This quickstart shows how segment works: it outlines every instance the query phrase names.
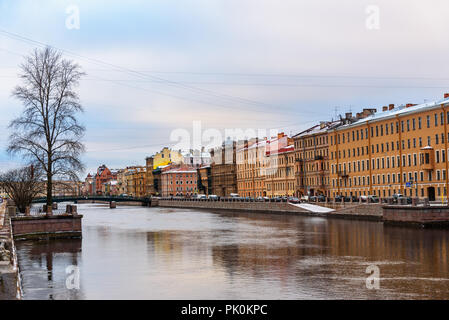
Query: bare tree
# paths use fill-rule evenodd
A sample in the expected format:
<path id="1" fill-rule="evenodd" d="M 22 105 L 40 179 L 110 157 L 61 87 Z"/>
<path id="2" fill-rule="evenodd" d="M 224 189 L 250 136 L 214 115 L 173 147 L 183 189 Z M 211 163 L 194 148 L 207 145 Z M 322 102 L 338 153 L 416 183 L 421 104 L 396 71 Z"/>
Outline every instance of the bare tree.
<path id="1" fill-rule="evenodd" d="M 84 146 L 81 141 L 84 134 L 85 128 L 77 122 L 76 114 L 83 111 L 82 107 L 79 102 L 79 97 L 75 90 L 79 83 L 80 78 L 84 75 L 79 65 L 72 61 L 63 59 L 61 53 L 52 48 L 48 47 L 43 49 L 36 49 L 20 66 L 21 71 L 20 75 L 21 83 L 13 90 L 13 96 L 20 100 L 24 106 L 23 114 L 12 121 L 8 127 L 14 131 L 9 138 L 8 153 L 13 154 L 20 154 L 29 160 L 36 168 L 40 168 L 46 174 L 47 190 L 47 207 L 51 209 L 52 201 L 52 180 L 57 178 L 61 180 L 79 180 L 77 173 L 84 169 L 80 156 L 84 151 Z"/>
<path id="2" fill-rule="evenodd" d="M 31 166 L 10 170 L 0 175 L 0 186 L 14 202 L 20 212 L 24 213 L 27 206 L 31 206 L 32 201 L 38 194 L 42 193 L 45 189 L 43 181 L 40 179 L 41 175 L 39 171 L 34 169 L 33 166 Z"/>

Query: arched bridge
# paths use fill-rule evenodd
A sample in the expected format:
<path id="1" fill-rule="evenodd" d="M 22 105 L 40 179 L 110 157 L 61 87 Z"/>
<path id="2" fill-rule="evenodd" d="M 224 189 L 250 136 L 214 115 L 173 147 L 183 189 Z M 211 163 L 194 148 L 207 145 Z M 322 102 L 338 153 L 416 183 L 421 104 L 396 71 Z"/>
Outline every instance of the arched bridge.
<path id="1" fill-rule="evenodd" d="M 77 202 L 81 200 L 89 200 L 96 201 L 113 202 L 111 201 L 120 202 L 140 202 L 144 205 L 151 205 L 151 198 L 147 197 L 141 197 L 119 196 L 112 196 L 90 195 L 85 196 L 53 196 L 53 202 Z M 36 198 L 31 202 L 36 203 L 46 203 L 46 197 L 42 197 L 40 198 Z"/>

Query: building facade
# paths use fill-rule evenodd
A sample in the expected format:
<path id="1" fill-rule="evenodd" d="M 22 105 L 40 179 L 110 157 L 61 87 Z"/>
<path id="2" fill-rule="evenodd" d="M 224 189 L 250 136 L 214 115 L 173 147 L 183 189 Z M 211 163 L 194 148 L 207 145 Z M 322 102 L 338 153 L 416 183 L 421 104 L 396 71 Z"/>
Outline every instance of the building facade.
<path id="1" fill-rule="evenodd" d="M 329 183 L 329 157 L 328 130 L 338 127 L 343 121 L 333 121 L 323 122 L 293 136 L 295 153 L 295 196 L 300 197 L 305 195 L 310 196 L 319 195 L 330 196 Z"/>
<path id="2" fill-rule="evenodd" d="M 163 197 L 172 196 L 184 196 L 189 197 L 194 194 L 198 193 L 197 182 L 197 170 L 192 167 L 184 165 L 179 166 L 181 167 L 175 167 L 173 166 L 170 168 L 161 172 L 161 194 Z"/>
<path id="3" fill-rule="evenodd" d="M 132 166 L 126 168 L 125 176 L 126 186 L 128 196 L 137 197 L 143 197 L 147 196 L 146 191 L 146 166 Z"/>
<path id="4" fill-rule="evenodd" d="M 259 197 L 266 196 L 265 183 L 265 164 L 267 163 L 266 150 L 266 139 L 253 138 L 252 139 L 237 143 L 236 157 L 237 161 L 236 167 L 237 181 L 237 192 L 240 196 L 247 197 Z"/>
<path id="5" fill-rule="evenodd" d="M 237 193 L 236 162 L 236 142 L 228 140 L 221 145 L 223 146 L 211 150 L 210 152 L 212 161 L 211 166 L 211 171 L 212 193 L 219 196 L 224 197 L 228 196 L 232 193 Z"/>
<path id="6" fill-rule="evenodd" d="M 95 176 L 95 194 L 100 195 L 102 194 L 102 185 L 107 182 L 111 180 L 116 180 L 117 178 L 116 173 L 111 172 L 107 166 L 103 164 L 97 170 L 97 172 Z"/>
<path id="7" fill-rule="evenodd" d="M 448 181 L 448 161 L 447 157 L 448 149 L 449 94 L 445 94 L 443 100 L 417 105 L 409 104 L 396 107 L 392 105 L 383 107 L 382 111 L 329 131 L 329 139 L 331 196 L 342 195 L 376 195 L 382 198 L 391 196 L 398 193 L 415 197 L 426 197 L 433 200 L 447 197 Z"/>
<path id="8" fill-rule="evenodd" d="M 167 147 L 164 147 L 161 151 L 152 156 L 153 158 L 153 169 L 157 169 L 159 166 L 163 166 L 171 164 L 181 164 L 183 161 L 183 156 L 180 151 L 178 151 L 172 150 Z"/>
<path id="9" fill-rule="evenodd" d="M 212 185 L 211 178 L 212 180 L 211 173 L 211 169 L 210 165 L 206 165 L 197 169 L 198 183 L 198 192 L 202 194 L 209 195 L 213 194 L 212 191 Z"/>
<path id="10" fill-rule="evenodd" d="M 295 193 L 295 157 L 294 140 L 283 133 L 279 133 L 278 136 L 267 140 L 265 153 L 267 158 L 265 165 L 265 192 L 267 197 L 288 196 L 293 196 Z"/>

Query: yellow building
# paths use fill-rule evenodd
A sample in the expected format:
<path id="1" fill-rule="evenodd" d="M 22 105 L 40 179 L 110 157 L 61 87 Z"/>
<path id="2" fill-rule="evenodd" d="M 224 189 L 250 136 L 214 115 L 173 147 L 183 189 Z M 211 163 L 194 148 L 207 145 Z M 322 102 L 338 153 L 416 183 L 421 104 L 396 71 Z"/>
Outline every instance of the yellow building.
<path id="1" fill-rule="evenodd" d="M 267 158 L 265 154 L 266 150 L 265 147 L 266 139 L 252 138 L 254 139 L 246 140 L 237 144 L 236 156 L 237 162 L 236 168 L 237 172 L 237 190 L 239 195 L 245 197 L 257 197 L 266 196 L 264 180 L 265 182 L 265 165 Z"/>
<path id="2" fill-rule="evenodd" d="M 134 197 L 143 197 L 147 196 L 146 191 L 146 166 L 133 166 L 128 168 L 127 166 L 125 176 L 127 192 L 128 195 Z"/>
<path id="3" fill-rule="evenodd" d="M 295 180 L 296 189 L 295 194 L 299 197 L 305 195 L 313 196 L 318 195 L 330 196 L 329 185 L 329 159 L 328 130 L 333 129 L 340 125 L 343 121 L 333 121 L 323 122 L 293 136 L 295 148 L 295 153 L 296 167 L 295 171 L 296 181 Z"/>
<path id="4" fill-rule="evenodd" d="M 417 105 L 409 104 L 396 107 L 392 105 L 383 107 L 382 112 L 366 116 L 360 116 L 355 122 L 341 126 L 328 132 L 329 138 L 331 198 L 337 195 L 376 195 L 382 198 L 391 196 L 397 193 L 415 197 L 427 197 L 431 200 L 439 199 L 447 194 L 448 184 L 448 148 L 449 94 L 445 94 L 443 100 Z"/>
<path id="5" fill-rule="evenodd" d="M 264 174 L 265 178 L 264 183 L 266 196 L 272 197 L 281 196 L 293 196 L 295 193 L 295 157 L 294 140 L 283 133 L 279 133 L 278 136 L 271 139 L 266 142 L 265 152 L 266 160 L 264 164 Z"/>
<path id="6" fill-rule="evenodd" d="M 170 164 L 181 164 L 183 161 L 183 156 L 180 151 L 175 151 L 170 149 L 166 147 L 164 147 L 161 151 L 157 153 L 152 157 L 153 159 L 153 169 L 157 169 L 160 166 L 162 166 Z"/>

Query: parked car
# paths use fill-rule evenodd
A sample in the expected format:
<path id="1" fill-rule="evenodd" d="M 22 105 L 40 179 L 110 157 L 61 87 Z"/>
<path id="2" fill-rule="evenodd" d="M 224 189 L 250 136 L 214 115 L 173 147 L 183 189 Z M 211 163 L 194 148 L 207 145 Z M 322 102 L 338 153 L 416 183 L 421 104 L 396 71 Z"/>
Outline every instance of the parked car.
<path id="1" fill-rule="evenodd" d="M 309 196 L 303 196 L 300 198 L 301 202 L 308 202 L 309 200 Z"/>
<path id="2" fill-rule="evenodd" d="M 293 203 L 300 203 L 300 199 L 296 197 L 289 197 L 288 200 L 288 202 Z"/>
<path id="3" fill-rule="evenodd" d="M 229 196 L 232 198 L 239 198 L 240 197 L 239 194 L 235 193 L 231 193 Z"/>
<path id="4" fill-rule="evenodd" d="M 213 200 L 218 200 L 218 196 L 216 195 L 208 195 L 208 199 Z"/>
<path id="5" fill-rule="evenodd" d="M 338 202 L 342 202 L 342 201 L 346 202 L 350 202 L 351 200 L 352 199 L 348 196 L 337 195 L 335 198 L 335 201 Z"/>
<path id="6" fill-rule="evenodd" d="M 268 202 L 270 201 L 270 198 L 266 196 L 264 196 L 263 199 L 263 201 Z"/>
<path id="7" fill-rule="evenodd" d="M 315 196 L 310 196 L 309 199 L 310 202 L 325 202 L 326 199 L 324 195 L 313 195 Z"/>
<path id="8" fill-rule="evenodd" d="M 369 195 L 367 199 L 368 199 L 370 203 L 379 203 L 379 197 L 376 195 Z"/>
<path id="9" fill-rule="evenodd" d="M 400 203 L 401 201 L 401 199 L 406 199 L 407 204 L 411 204 L 412 203 L 412 199 L 409 197 L 407 197 L 402 194 L 393 194 L 393 199 L 394 203 Z"/>

